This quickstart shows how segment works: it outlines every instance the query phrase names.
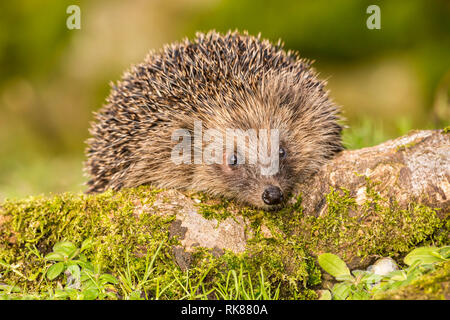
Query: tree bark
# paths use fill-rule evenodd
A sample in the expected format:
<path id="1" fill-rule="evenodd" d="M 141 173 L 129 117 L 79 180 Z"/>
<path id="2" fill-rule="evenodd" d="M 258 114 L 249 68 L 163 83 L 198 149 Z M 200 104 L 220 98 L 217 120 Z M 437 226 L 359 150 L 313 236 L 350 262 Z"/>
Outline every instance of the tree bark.
<path id="1" fill-rule="evenodd" d="M 357 204 L 362 204 L 366 199 L 366 177 L 377 184 L 373 188 L 384 198 L 397 201 L 400 207 L 405 208 L 411 202 L 424 204 L 434 208 L 440 208 L 439 214 L 442 218 L 449 211 L 450 203 L 450 133 L 445 133 L 441 130 L 425 130 L 423 131 L 414 131 L 409 134 L 373 147 L 344 151 L 326 165 L 322 169 L 308 184 L 298 187 L 303 196 L 302 204 L 306 213 L 320 216 L 327 212 L 324 196 L 330 191 L 330 187 L 335 189 L 344 188 L 350 191 L 350 195 L 356 198 Z"/>

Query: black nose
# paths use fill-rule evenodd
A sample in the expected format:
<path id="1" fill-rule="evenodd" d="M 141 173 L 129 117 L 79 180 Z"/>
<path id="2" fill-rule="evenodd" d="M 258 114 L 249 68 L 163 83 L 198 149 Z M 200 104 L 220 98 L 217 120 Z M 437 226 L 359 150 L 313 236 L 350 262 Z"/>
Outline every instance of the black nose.
<path id="1" fill-rule="evenodd" d="M 283 200 L 283 194 L 280 188 L 272 185 L 269 185 L 265 190 L 262 195 L 262 198 L 265 204 L 271 205 L 280 204 Z"/>

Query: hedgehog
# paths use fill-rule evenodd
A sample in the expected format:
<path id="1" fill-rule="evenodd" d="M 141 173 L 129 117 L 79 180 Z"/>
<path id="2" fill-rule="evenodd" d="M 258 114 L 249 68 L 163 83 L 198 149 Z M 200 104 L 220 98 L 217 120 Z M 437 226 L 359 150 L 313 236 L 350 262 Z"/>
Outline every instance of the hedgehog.
<path id="1" fill-rule="evenodd" d="M 240 203 L 268 210 L 282 207 L 297 185 L 307 181 L 330 159 L 343 149 L 341 139 L 342 128 L 340 107 L 333 102 L 325 88 L 326 82 L 319 80 L 310 60 L 300 58 L 297 52 L 284 50 L 281 40 L 273 45 L 269 40 L 236 31 L 221 34 L 215 31 L 197 33 L 193 40 L 186 39 L 164 46 L 160 51 L 151 51 L 142 63 L 132 66 L 112 88 L 105 104 L 96 114 L 89 131 L 91 136 L 87 141 L 85 171 L 88 177 L 86 193 L 98 193 L 110 189 L 116 190 L 144 185 L 197 192 L 233 199 Z M 274 165 L 260 154 L 270 154 L 276 170 L 263 170 Z M 224 136 L 233 131 L 234 136 L 224 143 Z M 174 149 L 184 151 L 182 156 L 174 157 Z M 275 138 L 263 144 L 273 132 Z M 198 139 L 198 130 L 206 134 Z M 244 146 L 238 147 L 236 141 L 240 141 Z M 185 149 L 180 148 L 181 140 Z"/>

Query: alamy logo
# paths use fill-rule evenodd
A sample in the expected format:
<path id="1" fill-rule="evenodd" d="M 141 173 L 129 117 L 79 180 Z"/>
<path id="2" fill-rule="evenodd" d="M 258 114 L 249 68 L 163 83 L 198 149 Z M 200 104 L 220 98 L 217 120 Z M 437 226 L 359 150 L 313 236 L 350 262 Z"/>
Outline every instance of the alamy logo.
<path id="1" fill-rule="evenodd" d="M 254 165 L 259 165 L 262 175 L 269 176 L 276 174 L 279 169 L 279 157 L 280 149 L 278 129 L 250 129 L 246 130 L 226 128 L 225 130 L 212 129 L 208 129 L 203 133 L 202 121 L 194 121 L 193 138 L 190 131 L 186 129 L 178 129 L 173 132 L 171 138 L 173 142 L 178 142 L 171 151 L 171 161 L 177 165 L 182 164 L 229 164 L 238 165 L 246 163 Z"/>
<path id="2" fill-rule="evenodd" d="M 377 5 L 371 5 L 367 7 L 366 12 L 367 14 L 371 14 L 367 19 L 366 24 L 367 28 L 371 30 L 376 29 L 381 29 L 381 24 L 380 7 Z"/>
<path id="3" fill-rule="evenodd" d="M 66 13 L 71 15 L 66 19 L 66 25 L 69 30 L 77 29 L 81 29 L 81 11 L 79 6 L 77 5 L 71 5 L 67 7 L 66 12 Z"/>

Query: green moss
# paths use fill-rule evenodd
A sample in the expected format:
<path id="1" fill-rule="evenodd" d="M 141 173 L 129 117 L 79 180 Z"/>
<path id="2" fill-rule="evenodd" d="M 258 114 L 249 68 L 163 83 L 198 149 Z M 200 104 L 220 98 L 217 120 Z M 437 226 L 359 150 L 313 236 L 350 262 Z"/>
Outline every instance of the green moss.
<path id="1" fill-rule="evenodd" d="M 320 217 L 308 216 L 303 213 L 300 195 L 294 204 L 276 212 L 266 212 L 250 208 L 242 208 L 235 213 L 244 217 L 251 225 L 247 251 L 249 256 L 262 258 L 256 261 L 256 265 L 264 265 L 266 270 L 277 280 L 283 278 L 289 283 L 302 282 L 305 288 L 310 288 L 321 280 L 316 275 L 317 268 L 313 265 L 311 257 L 324 252 L 337 253 L 349 262 L 357 258 L 360 262 L 371 256 L 389 256 L 400 258 L 417 246 L 430 244 L 437 245 L 448 245 L 449 223 L 444 219 L 440 219 L 437 214 L 438 210 L 419 204 L 412 203 L 406 208 L 400 208 L 396 202 L 381 197 L 375 190 L 378 183 L 366 178 L 366 202 L 359 207 L 347 189 L 331 189 L 325 198 L 328 212 Z M 262 231 L 264 226 L 270 235 Z M 236 262 L 232 267 L 238 267 Z"/>
<path id="2" fill-rule="evenodd" d="M 198 213 L 202 215 L 206 219 L 215 219 L 220 222 L 233 215 L 230 210 L 230 206 L 233 206 L 229 199 L 222 198 L 218 199 L 212 198 L 208 195 L 204 193 L 198 193 L 191 196 L 191 198 L 195 200 L 199 200 L 200 202 L 196 204 L 198 209 Z"/>
<path id="3" fill-rule="evenodd" d="M 163 240 L 170 244 L 168 237 L 168 228 L 173 217 L 165 217 L 144 212 L 136 218 L 135 205 L 137 200 L 144 204 L 153 202 L 158 191 L 141 188 L 134 191 L 127 190 L 117 193 L 109 192 L 99 195 L 92 196 L 63 194 L 49 198 L 43 197 L 32 197 L 25 200 L 3 203 L 0 209 L 0 259 L 4 266 L 10 266 L 9 270 L 1 270 L 3 278 L 29 292 L 40 292 L 50 288 L 50 284 L 46 282 L 44 274 L 50 263 L 43 258 L 58 241 L 66 240 L 80 246 L 83 240 L 90 238 L 95 242 L 92 250 L 87 253 L 87 258 L 94 262 L 104 270 L 110 272 L 118 272 L 125 264 L 125 257 L 128 252 L 140 257 L 155 250 L 159 243 Z M 169 253 L 167 245 L 164 254 Z M 144 247 L 146 252 L 141 252 Z"/>
<path id="4" fill-rule="evenodd" d="M 323 253 L 328 252 L 339 253 L 342 258 L 349 260 L 355 256 L 363 259 L 369 255 L 388 256 L 397 256 L 408 252 L 418 244 L 432 241 L 443 245 L 448 239 L 448 226 L 444 225 L 444 221 L 439 218 L 436 210 L 420 204 L 412 204 L 406 209 L 399 208 L 398 204 L 382 198 L 374 191 L 373 184 L 368 182 L 366 190 L 367 201 L 361 206 L 357 206 L 355 200 L 350 196 L 347 190 L 332 190 L 327 196 L 328 214 L 318 217 L 304 217 L 299 220 L 297 233 L 301 235 L 310 250 L 316 253 Z M 356 210 L 359 214 L 354 214 Z"/>
<path id="5" fill-rule="evenodd" d="M 396 149 L 396 151 L 403 151 L 407 149 L 411 148 L 417 144 L 419 142 L 417 141 L 414 141 L 410 142 L 410 143 L 399 146 Z"/>
<path id="6" fill-rule="evenodd" d="M 239 206 L 223 199 L 215 200 L 203 197 L 198 207 L 205 218 L 216 219 L 220 224 L 225 218 L 241 216 L 247 223 L 248 242 L 246 251 L 239 254 L 228 252 L 220 256 L 204 248 L 198 248 L 192 255 L 191 269 L 185 273 L 174 263 L 173 248 L 179 241 L 169 236 L 169 228 L 175 217 L 175 213 L 162 215 L 152 210 L 141 210 L 141 206 L 151 207 L 160 191 L 144 187 L 118 192 L 108 192 L 98 195 L 76 195 L 66 194 L 49 197 L 34 197 L 24 200 L 6 202 L 0 205 L 0 274 L 3 282 L 10 286 L 17 286 L 24 294 L 52 292 L 56 283 L 46 279 L 45 272 L 51 264 L 43 258 L 59 240 L 68 240 L 79 246 L 85 239 L 92 238 L 95 244 L 86 254 L 87 259 L 94 263 L 104 272 L 111 273 L 123 281 L 128 273 L 128 282 L 135 283 L 136 290 L 144 292 L 147 298 L 171 299 L 207 297 L 218 284 L 225 284 L 227 273 L 231 270 L 243 270 L 246 278 L 256 280 L 263 270 L 268 287 L 280 289 L 280 299 L 313 299 L 318 297 L 312 289 L 321 282 L 321 275 L 314 258 L 318 253 L 329 252 L 338 253 L 344 259 L 350 259 L 356 256 L 362 259 L 370 255 L 391 256 L 396 257 L 411 251 L 416 245 L 430 243 L 441 245 L 448 243 L 449 223 L 439 219 L 434 209 L 421 205 L 411 204 L 407 209 L 399 208 L 397 204 L 380 197 L 375 190 L 375 184 L 367 179 L 366 195 L 368 200 L 360 207 L 347 189 L 331 189 L 325 200 L 329 211 L 321 217 L 308 216 L 303 211 L 300 195 L 295 203 L 276 212 L 270 212 Z M 144 275 L 148 258 L 155 253 L 160 243 L 164 243 L 155 262 L 150 281 L 138 286 L 140 276 Z M 132 289 L 121 286 L 117 290 L 118 298 L 122 297 Z M 196 292 L 186 293 L 185 283 L 191 283 Z M 59 279 L 63 285 L 65 280 Z"/>
<path id="7" fill-rule="evenodd" d="M 320 272 L 315 265 L 314 259 L 310 256 L 299 246 L 294 246 L 290 244 L 282 246 L 274 240 L 267 239 L 258 242 L 252 241 L 244 253 L 238 254 L 228 251 L 223 256 L 217 257 L 212 255 L 210 251 L 203 248 L 200 248 L 194 253 L 191 274 L 198 279 L 207 269 L 208 273 L 207 281 L 203 284 L 206 291 L 219 284 L 224 285 L 226 280 L 225 276 L 229 270 L 244 270 L 247 278 L 256 280 L 261 271 L 266 275 L 266 280 L 272 289 L 280 288 L 280 298 L 285 299 L 291 299 L 295 297 L 302 299 L 315 299 L 317 296 L 311 287 L 320 283 Z"/>
<path id="8" fill-rule="evenodd" d="M 442 131 L 444 134 L 445 132 L 445 134 L 450 132 L 450 126 L 445 127 Z"/>
<path id="9" fill-rule="evenodd" d="M 117 193 L 109 192 L 98 195 L 77 195 L 65 194 L 52 197 L 32 197 L 25 200 L 4 202 L 0 208 L 0 274 L 7 284 L 20 288 L 22 292 L 40 294 L 54 290 L 55 283 L 47 280 L 45 274 L 51 262 L 45 260 L 44 256 L 51 251 L 54 244 L 63 240 L 70 241 L 79 247 L 86 238 L 94 239 L 94 246 L 86 254 L 87 259 L 95 263 L 104 272 L 111 273 L 120 278 L 127 269 L 130 274 L 144 274 L 148 256 L 153 254 L 163 240 L 164 245 L 155 264 L 152 278 L 158 280 L 149 283 L 144 289 L 152 297 L 157 296 L 158 284 L 162 286 L 175 282 L 171 289 L 165 291 L 164 296 L 158 298 L 177 299 L 185 297 L 186 293 L 180 283 L 187 281 L 194 283 L 203 280 L 202 288 L 206 291 L 225 280 L 223 276 L 231 269 L 244 268 L 246 276 L 256 280 L 261 270 L 266 274 L 268 283 L 275 288 L 280 285 L 282 297 L 316 298 L 315 292 L 307 286 L 317 284 L 320 280 L 320 274 L 311 257 L 298 245 L 281 238 L 255 241 L 261 237 L 260 232 L 254 232 L 255 236 L 249 243 L 247 252 L 240 254 L 228 252 L 218 258 L 205 248 L 199 248 L 193 253 L 190 274 L 184 273 L 174 262 L 172 247 L 178 243 L 177 239 L 169 237 L 169 226 L 174 219 L 173 215 L 165 216 L 139 209 L 139 207 L 152 204 L 160 190 L 153 190 L 143 187 L 135 190 L 125 190 Z M 203 213 L 210 212 L 209 218 L 218 218 L 220 222 L 228 205 L 221 203 L 201 205 Z"/>
<path id="10" fill-rule="evenodd" d="M 375 299 L 412 300 L 448 300 L 450 297 L 450 261 L 438 265 L 435 271 L 429 273 L 412 282 L 412 283 L 406 286 L 379 294 L 374 297 Z"/>
<path id="11" fill-rule="evenodd" d="M 315 299 L 318 295 L 310 288 L 320 283 L 321 275 L 313 257 L 306 251 L 302 242 L 297 242 L 286 236 L 292 232 L 295 222 L 292 217 L 302 211 L 300 196 L 297 202 L 278 211 L 269 212 L 249 207 L 238 206 L 224 199 L 214 200 L 203 198 L 198 210 L 207 218 L 215 218 L 220 222 L 229 217 L 233 218 L 239 216 L 243 217 L 248 222 L 247 235 L 248 239 L 246 251 L 240 254 L 236 254 L 228 251 L 219 258 L 215 257 L 207 250 L 200 249 L 195 255 L 195 261 L 192 265 L 199 265 L 199 261 L 207 260 L 213 266 L 209 275 L 215 279 L 211 282 L 222 283 L 226 280 L 222 277 L 229 270 L 238 270 L 243 268 L 250 279 L 256 279 L 262 269 L 273 289 L 280 288 L 280 297 L 284 299 Z"/>

